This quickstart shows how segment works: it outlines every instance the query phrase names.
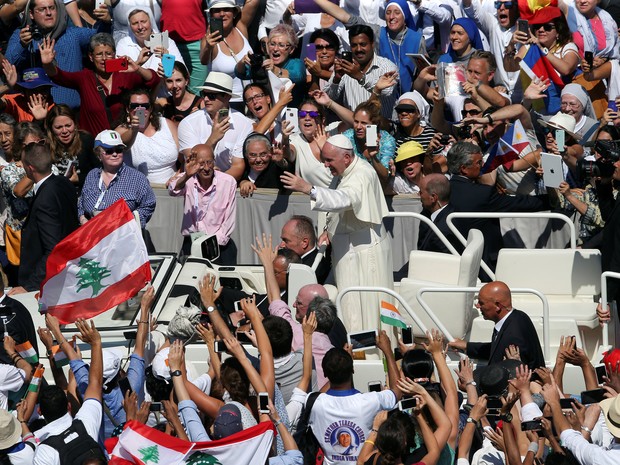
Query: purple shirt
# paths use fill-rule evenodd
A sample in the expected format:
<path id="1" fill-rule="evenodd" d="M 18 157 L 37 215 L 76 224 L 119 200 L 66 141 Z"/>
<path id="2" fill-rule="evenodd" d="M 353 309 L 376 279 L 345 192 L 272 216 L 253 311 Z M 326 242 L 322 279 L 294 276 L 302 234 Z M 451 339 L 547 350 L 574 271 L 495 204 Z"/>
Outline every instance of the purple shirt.
<path id="1" fill-rule="evenodd" d="M 216 235 L 219 245 L 223 246 L 227 244 L 235 227 L 236 215 L 236 181 L 231 175 L 218 171 L 214 171 L 214 176 L 211 186 L 205 190 L 200 184 L 195 175 L 188 179 L 183 189 L 176 190 L 176 185 L 183 173 L 172 180 L 168 187 L 170 196 L 179 196 L 184 195 L 184 212 L 181 230 L 182 235 L 187 236 L 191 233 L 201 231 L 209 235 Z"/>
<path id="2" fill-rule="evenodd" d="M 269 306 L 269 311 L 271 315 L 281 317 L 288 321 L 292 328 L 293 334 L 293 338 L 292 347 L 293 351 L 303 349 L 303 332 L 302 325 L 293 318 L 289 307 L 284 301 L 277 299 L 272 302 Z M 322 361 L 325 355 L 333 346 L 330 341 L 328 335 L 314 331 L 312 339 L 312 351 L 316 369 L 318 386 L 322 387 L 326 384 L 327 380 L 323 372 L 322 365 Z"/>

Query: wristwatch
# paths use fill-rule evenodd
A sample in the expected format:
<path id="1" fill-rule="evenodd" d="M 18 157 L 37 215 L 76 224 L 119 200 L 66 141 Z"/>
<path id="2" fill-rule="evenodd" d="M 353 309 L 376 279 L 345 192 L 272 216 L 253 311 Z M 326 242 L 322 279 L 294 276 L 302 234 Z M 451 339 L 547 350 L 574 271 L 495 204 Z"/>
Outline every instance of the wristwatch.
<path id="1" fill-rule="evenodd" d="M 182 374 L 181 370 L 175 370 L 170 373 L 171 377 L 181 376 Z"/>
<path id="2" fill-rule="evenodd" d="M 546 47 L 542 47 L 541 50 L 544 56 L 548 55 L 549 51 L 550 50 Z"/>
<path id="3" fill-rule="evenodd" d="M 508 423 L 512 423 L 511 422 L 513 418 L 513 415 L 509 412 L 510 413 L 502 414 L 500 415 L 500 419 L 504 422 Z"/>
<path id="4" fill-rule="evenodd" d="M 215 309 L 216 308 L 212 306 L 208 306 L 206 310 L 207 310 L 208 313 L 212 313 Z"/>
<path id="5" fill-rule="evenodd" d="M 466 421 L 466 423 L 471 423 L 475 425 L 476 427 L 480 426 L 480 420 L 476 420 L 471 417 L 468 417 Z"/>
<path id="6" fill-rule="evenodd" d="M 465 384 L 466 387 L 470 385 L 474 386 L 475 388 L 477 385 L 477 383 L 473 380 L 470 381 L 466 383 Z"/>

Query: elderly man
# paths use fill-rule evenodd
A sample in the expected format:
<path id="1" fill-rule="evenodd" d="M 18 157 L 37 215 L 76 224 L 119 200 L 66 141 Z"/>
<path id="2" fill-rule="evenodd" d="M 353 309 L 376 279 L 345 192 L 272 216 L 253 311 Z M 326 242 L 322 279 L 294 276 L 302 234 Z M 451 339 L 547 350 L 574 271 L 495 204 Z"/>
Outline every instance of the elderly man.
<path id="1" fill-rule="evenodd" d="M 328 241 L 332 244 L 332 258 L 336 284 L 339 289 L 360 285 L 393 287 L 393 271 L 391 246 L 389 237 L 382 223 L 383 217 L 388 214 L 388 209 L 377 174 L 371 166 L 355 156 L 351 142 L 343 134 L 329 137 L 321 152 L 321 157 L 324 164 L 331 172 L 334 178 L 329 188 L 316 187 L 296 175 L 287 173 L 282 176 L 283 183 L 290 190 L 307 193 L 311 198 L 312 209 L 327 213 L 325 231 L 319 239 L 319 244 Z M 359 294 L 347 294 L 344 303 L 344 312 L 345 324 L 349 331 L 357 331 L 366 328 L 376 327 L 377 310 L 380 306 L 379 295 L 372 296 L 365 293 L 362 299 Z"/>
<path id="2" fill-rule="evenodd" d="M 450 184 L 447 178 L 443 174 L 433 173 L 422 178 L 420 185 L 420 198 L 423 208 L 422 214 L 428 217 L 439 229 L 458 251 L 462 246 L 448 227 L 446 217 L 455 210 L 449 202 L 450 198 Z M 450 253 L 447 247 L 435 233 L 426 224 L 421 222 L 419 228 L 417 248 L 419 250 L 446 253 Z"/>
<path id="3" fill-rule="evenodd" d="M 219 263 L 233 266 L 236 262 L 236 247 L 230 237 L 235 227 L 236 215 L 236 181 L 232 176 L 214 169 L 214 161 L 213 150 L 207 144 L 200 144 L 193 147 L 185 165 L 185 171 L 171 181 L 168 187 L 171 196 L 184 196 L 184 213 L 181 230 L 184 240 L 181 252 L 186 255 L 190 254 L 192 240 L 205 234 L 216 236 L 220 249 Z"/>
<path id="4" fill-rule="evenodd" d="M 510 290 L 506 284 L 500 281 L 496 281 L 487 284 L 480 289 L 476 306 L 480 311 L 484 319 L 495 323 L 491 342 L 469 342 L 459 339 L 449 342 L 449 346 L 466 352 L 469 357 L 487 360 L 489 364 L 500 362 L 504 359 L 506 349 L 511 345 L 519 347 L 522 362 L 532 369 L 545 366 L 545 362 L 536 330 L 532 322 L 527 314 L 512 307 L 511 294 Z"/>
<path id="5" fill-rule="evenodd" d="M 282 228 L 280 237 L 281 239 L 280 247 L 291 249 L 301 257 L 303 264 L 312 267 L 318 252 L 316 234 L 312 220 L 306 216 L 300 215 L 294 215 Z M 315 271 L 317 280 L 320 284 L 324 284 L 331 269 L 329 257 L 325 256 L 321 261 Z"/>
<path id="6" fill-rule="evenodd" d="M 178 134 L 180 150 L 186 157 L 192 148 L 198 144 L 206 144 L 213 148 L 216 169 L 227 173 L 239 181 L 244 173 L 245 167 L 243 156 L 243 146 L 247 136 L 254 130 L 252 121 L 239 112 L 229 108 L 229 103 L 233 93 L 233 81 L 231 76 L 218 72 L 210 72 L 203 86 L 199 87 L 205 106 L 204 111 L 197 111 L 184 118 L 179 125 Z"/>

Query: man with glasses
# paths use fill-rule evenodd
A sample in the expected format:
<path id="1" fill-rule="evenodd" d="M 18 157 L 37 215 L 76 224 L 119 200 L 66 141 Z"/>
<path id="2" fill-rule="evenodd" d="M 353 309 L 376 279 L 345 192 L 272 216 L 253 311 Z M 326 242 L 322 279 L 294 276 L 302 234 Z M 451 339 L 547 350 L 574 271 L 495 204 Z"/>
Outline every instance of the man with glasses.
<path id="1" fill-rule="evenodd" d="M 216 169 L 232 176 L 239 182 L 245 170 L 245 164 L 243 156 L 243 144 L 246 138 L 253 130 L 253 124 L 251 120 L 240 113 L 230 108 L 229 103 L 232 96 L 233 80 L 231 76 L 218 72 L 210 72 L 203 86 L 199 87 L 205 106 L 204 111 L 197 111 L 184 118 L 179 125 L 178 130 L 179 147 L 184 156 L 188 157 L 192 148 L 200 144 L 206 144 L 213 150 Z"/>
<path id="2" fill-rule="evenodd" d="M 6 52 L 6 58 L 20 70 L 32 67 L 42 67 L 39 51 L 39 46 L 43 38 L 55 39 L 55 49 L 61 51 L 56 58 L 56 65 L 64 71 L 73 72 L 81 71 L 83 67 L 82 58 L 87 49 L 91 37 L 98 32 L 111 32 L 111 19 L 107 7 L 95 10 L 94 14 L 99 19 L 92 28 L 88 28 L 68 26 L 67 12 L 62 1 L 58 0 L 32 0 L 29 4 L 26 21 L 27 25 L 14 31 L 9 41 Z M 80 104 L 80 98 L 77 91 L 64 87 L 54 87 L 51 92 L 55 102 L 66 104 L 73 108 L 77 108 Z"/>
<path id="3" fill-rule="evenodd" d="M 489 41 L 490 50 L 493 56 L 498 57 L 503 57 L 506 49 L 511 43 L 513 35 L 516 30 L 516 23 L 519 16 L 519 10 L 517 0 L 498 0 L 493 3 L 497 12 L 496 16 L 484 8 L 479 2 L 470 0 L 462 0 L 462 6 L 463 10 L 467 16 L 474 20 L 482 32 L 485 34 Z M 505 87 L 513 102 L 520 101 L 521 97 L 522 89 L 516 89 L 518 81 L 519 71 L 510 72 L 506 70 L 502 59 L 497 59 L 496 83 Z"/>
<path id="4" fill-rule="evenodd" d="M 52 174 L 52 157 L 49 147 L 37 143 L 29 145 L 25 150 L 22 162 L 26 175 L 34 184 L 33 190 L 34 196 L 27 219 L 22 230 L 20 255 L 21 259 L 18 278 L 19 287 L 13 289 L 12 294 L 39 290 L 41 283 L 45 277 L 47 259 L 55 245 L 72 232 L 79 226 L 77 210 L 77 200 L 75 188 L 65 176 Z"/>
<path id="5" fill-rule="evenodd" d="M 505 357 L 507 348 L 512 345 L 517 346 L 523 363 L 533 370 L 545 366 L 545 362 L 537 332 L 529 316 L 525 312 L 512 308 L 511 290 L 504 282 L 496 281 L 487 284 L 480 289 L 476 306 L 484 319 L 495 323 L 491 342 L 467 342 L 461 339 L 456 339 L 448 343 L 449 347 L 465 352 L 469 357 L 478 359 L 487 360 L 489 364 L 501 362 Z"/>
<path id="6" fill-rule="evenodd" d="M 185 255 L 190 255 L 192 240 L 203 235 L 216 235 L 220 250 L 218 262 L 224 265 L 236 265 L 236 246 L 230 237 L 235 228 L 236 216 L 236 181 L 232 176 L 214 169 L 215 164 L 212 148 L 204 144 L 200 144 L 192 148 L 185 166 L 185 171 L 173 179 L 168 186 L 170 196 L 184 196 L 184 214 L 180 231 L 184 238 L 181 252 Z"/>

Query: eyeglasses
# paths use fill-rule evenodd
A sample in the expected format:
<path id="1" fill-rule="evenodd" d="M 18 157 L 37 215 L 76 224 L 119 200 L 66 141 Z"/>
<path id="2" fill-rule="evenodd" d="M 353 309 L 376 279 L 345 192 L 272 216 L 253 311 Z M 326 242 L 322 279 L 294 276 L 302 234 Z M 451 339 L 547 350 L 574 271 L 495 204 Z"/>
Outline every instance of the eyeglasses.
<path id="1" fill-rule="evenodd" d="M 264 93 L 260 93 L 252 96 L 247 97 L 246 100 L 246 104 L 248 104 L 266 96 L 266 94 Z"/>
<path id="2" fill-rule="evenodd" d="M 104 148 L 104 153 L 109 156 L 116 154 L 122 154 L 124 150 L 124 147 L 122 146 L 114 146 L 116 147 L 108 148 Z"/>
<path id="3" fill-rule="evenodd" d="M 267 159 L 271 157 L 271 154 L 268 152 L 262 152 L 257 154 L 255 153 L 249 153 L 247 154 L 247 158 L 250 160 L 254 160 L 258 158 L 263 159 Z"/>
<path id="4" fill-rule="evenodd" d="M 503 5 L 506 9 L 508 9 L 512 8 L 514 4 L 517 4 L 515 2 L 511 1 L 505 2 L 499 1 L 495 1 L 494 4 L 495 8 L 499 10 Z"/>
<path id="5" fill-rule="evenodd" d="M 555 29 L 555 25 L 552 23 L 547 23 L 545 24 L 534 24 L 530 26 L 531 31 L 534 32 L 538 31 L 541 27 L 545 30 L 543 31 L 549 32 Z"/>
<path id="6" fill-rule="evenodd" d="M 328 50 L 332 51 L 336 48 L 330 45 L 315 45 L 316 50 L 319 51 Z"/>
<path id="7" fill-rule="evenodd" d="M 304 117 L 309 116 L 312 118 L 318 118 L 320 115 L 318 111 L 309 111 L 299 110 L 298 112 L 298 116 L 301 118 L 306 118 Z"/>
<path id="8" fill-rule="evenodd" d="M 214 160 L 207 160 L 203 162 L 201 162 L 199 163 L 199 167 L 201 167 L 201 168 L 205 166 L 209 167 L 213 167 L 214 165 Z"/>
<path id="9" fill-rule="evenodd" d="M 269 44 L 268 45 L 273 48 L 277 48 L 281 50 L 284 50 L 291 46 L 289 45 L 291 44 L 286 44 L 273 42 L 269 42 Z"/>
<path id="10" fill-rule="evenodd" d="M 216 100 L 219 96 L 223 95 L 222 93 L 210 92 L 203 92 L 205 91 L 201 92 L 201 96 L 210 100 Z"/>
<path id="11" fill-rule="evenodd" d="M 50 6 L 44 7 L 40 7 L 34 8 L 34 12 L 41 14 L 45 13 L 49 11 L 50 13 L 56 11 L 56 5 L 52 5 Z"/>
<path id="12" fill-rule="evenodd" d="M 565 107 L 577 109 L 581 106 L 581 104 L 577 102 L 578 103 L 566 102 L 561 102 L 561 107 Z"/>
<path id="13" fill-rule="evenodd" d="M 472 109 L 468 110 L 465 110 L 465 109 L 461 111 L 462 115 L 463 119 L 464 118 L 470 115 L 473 116 L 477 116 L 481 114 L 481 110 Z"/>
<path id="14" fill-rule="evenodd" d="M 24 149 L 28 149 L 31 147 L 35 145 L 44 146 L 47 144 L 47 140 L 45 139 L 38 139 L 40 140 L 30 142 L 26 144 L 25 143 L 23 147 Z"/>
<path id="15" fill-rule="evenodd" d="M 146 109 L 150 109 L 151 105 L 149 102 L 143 103 L 135 103 L 131 102 L 133 103 L 129 103 L 129 108 L 133 110 L 140 108 Z"/>
<path id="16" fill-rule="evenodd" d="M 115 52 L 111 52 L 105 51 L 107 52 L 98 52 L 93 55 L 97 58 L 108 57 L 115 57 Z"/>

